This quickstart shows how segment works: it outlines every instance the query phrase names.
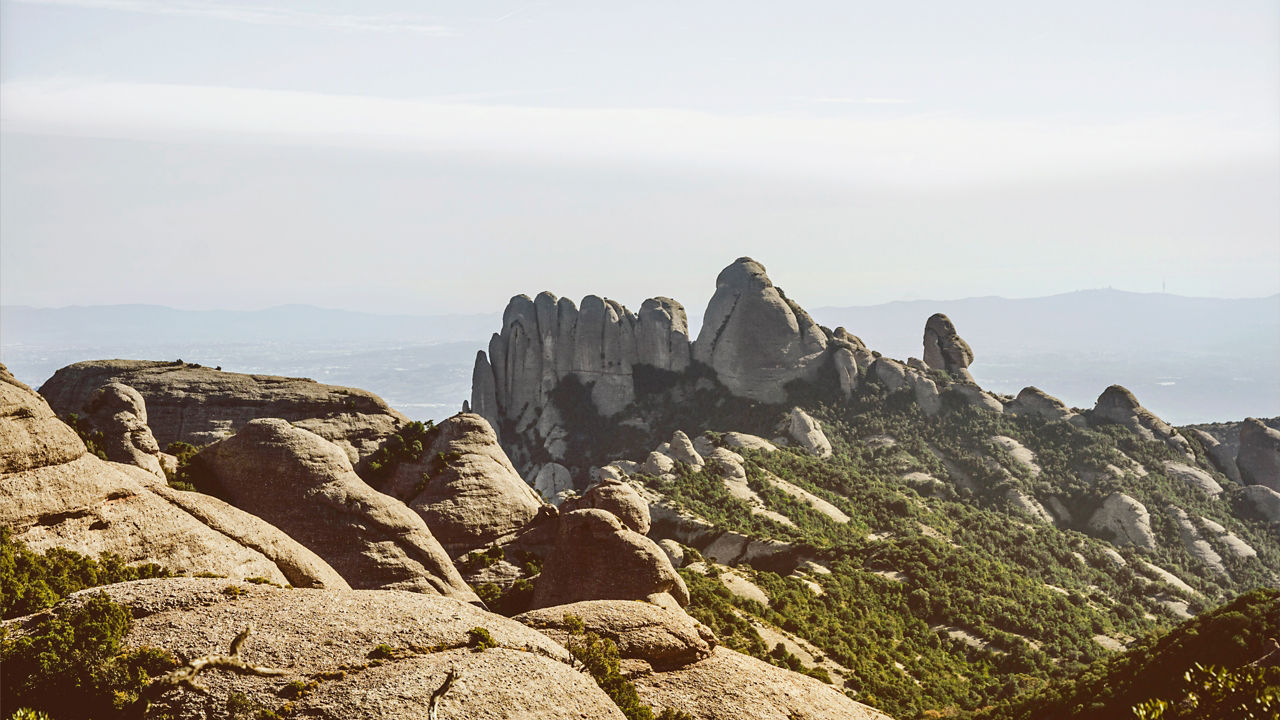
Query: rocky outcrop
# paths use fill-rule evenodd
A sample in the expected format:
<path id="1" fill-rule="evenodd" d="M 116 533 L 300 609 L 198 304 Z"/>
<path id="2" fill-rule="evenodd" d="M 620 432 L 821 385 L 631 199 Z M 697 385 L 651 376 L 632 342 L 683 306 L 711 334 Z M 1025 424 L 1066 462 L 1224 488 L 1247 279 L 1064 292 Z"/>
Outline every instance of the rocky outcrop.
<path id="1" fill-rule="evenodd" d="M 883 356 L 876 359 L 871 366 L 868 374 L 876 380 L 889 391 L 893 392 L 907 385 L 907 376 L 908 368 L 898 361 Z"/>
<path id="2" fill-rule="evenodd" d="M 673 434 L 670 444 L 670 455 L 674 461 L 687 465 L 696 470 L 703 466 L 704 460 L 695 448 L 687 434 L 677 429 Z"/>
<path id="3" fill-rule="evenodd" d="M 533 486 L 534 490 L 547 502 L 558 507 L 573 494 L 575 487 L 573 480 L 568 469 L 557 463 L 547 463 L 541 467 L 535 475 Z"/>
<path id="4" fill-rule="evenodd" d="M 1107 388 L 1099 397 L 1093 409 L 1089 414 L 1089 422 L 1094 425 L 1111 424 L 1120 424 L 1144 439 L 1163 442 L 1176 452 L 1194 461 L 1194 455 L 1186 439 L 1173 428 L 1142 406 L 1130 391 L 1120 385 L 1114 385 Z"/>
<path id="5" fill-rule="evenodd" d="M 807 720 L 890 720 L 886 715 L 850 699 L 834 687 L 809 677 L 780 668 L 721 646 L 715 648 L 708 658 L 672 671 L 638 675 L 634 680 L 640 698 L 657 711 L 672 709 L 688 713 L 697 720 L 739 720 L 748 716 L 754 720 L 791 720 L 798 717 Z"/>
<path id="6" fill-rule="evenodd" d="M 0 364 L 0 473 L 6 474 L 62 464 L 79 458 L 86 453 L 86 448 L 74 430 L 58 419 L 45 401 L 26 385 L 16 380 L 4 365 Z"/>
<path id="7" fill-rule="evenodd" d="M 138 392 L 126 385 L 113 382 L 103 386 L 92 394 L 84 408 L 86 419 L 93 429 L 102 433 L 103 438 L 101 444 L 108 460 L 135 466 L 163 478 L 162 453 L 148 425 L 145 402 Z"/>
<path id="8" fill-rule="evenodd" d="M 651 523 L 648 503 L 641 496 L 634 487 L 624 481 L 612 479 L 605 479 L 588 489 L 582 497 L 569 500 L 562 505 L 562 511 L 569 512 L 575 510 L 592 508 L 606 511 L 618 518 L 627 529 L 643 535 L 648 533 Z"/>
<path id="9" fill-rule="evenodd" d="M 1263 486 L 1280 491 L 1280 432 L 1266 425 L 1256 418 L 1247 418 L 1240 427 L 1240 447 L 1236 458 L 1236 462 L 1242 479 L 1246 484 Z"/>
<path id="10" fill-rule="evenodd" d="M 1017 511 L 1036 521 L 1048 524 L 1053 524 L 1053 518 L 1045 508 L 1033 497 L 1013 488 L 1009 488 L 1005 493 L 1005 497 Z"/>
<path id="11" fill-rule="evenodd" d="M 545 560 L 542 572 L 536 582 L 532 605 L 535 609 L 588 600 L 640 600 L 659 593 L 668 593 L 682 606 L 689 602 L 688 590 L 661 549 L 651 539 L 625 528 L 614 514 L 598 509 L 584 509 L 566 513 L 560 516 L 555 544 Z"/>
<path id="12" fill-rule="evenodd" d="M 810 454 L 822 458 L 828 458 L 832 456 L 832 448 L 831 444 L 821 428 L 820 424 L 801 408 L 797 407 L 791 410 L 786 421 L 786 430 L 789 436 L 802 448 Z"/>
<path id="13" fill-rule="evenodd" d="M 421 517 L 395 498 L 377 492 L 357 476 L 346 454 L 337 446 L 312 433 L 276 418 L 249 421 L 235 436 L 206 448 L 195 458 L 219 493 L 234 505 L 274 525 L 327 561 L 352 587 L 398 589 L 439 594 L 467 601 L 477 601 Z"/>
<path id="14" fill-rule="evenodd" d="M 111 551 L 128 563 L 156 563 L 174 572 L 210 572 L 235 578 L 258 577 L 299 587 L 347 588 L 346 582 L 324 561 L 274 527 L 217 499 L 203 494 L 173 490 L 153 474 L 133 466 L 107 462 L 89 454 L 73 430 L 58 420 L 41 396 L 15 380 L 0 365 L 0 525 L 11 530 L 15 538 L 39 553 L 57 546 L 92 556 Z"/>
<path id="15" fill-rule="evenodd" d="M 772 284 L 762 265 L 745 256 L 724 269 L 717 278 L 716 290 L 708 305 L 701 330 L 693 349 L 693 358 L 713 369 L 721 383 L 733 394 L 765 402 L 777 403 L 786 399 L 785 386 L 790 381 L 814 379 L 828 347 L 826 335 L 805 311 Z"/>
<path id="16" fill-rule="evenodd" d="M 186 718 L 221 717 L 233 692 L 264 709 L 283 712 L 285 689 L 293 683 L 310 689 L 289 700 L 290 714 L 300 717 L 339 720 L 355 717 L 389 720 L 418 720 L 428 717 L 429 700 L 451 671 L 457 678 L 440 702 L 440 718 L 501 718 L 622 720 L 623 714 L 587 674 L 575 669 L 569 652 L 546 636 L 519 623 L 449 598 L 404 592 L 286 590 L 242 583 L 236 596 L 223 593 L 227 579 L 173 578 L 120 584 L 94 590 L 131 609 L 134 619 L 124 642 L 127 647 L 156 647 L 182 659 L 227 652 L 232 639 L 250 624 L 255 630 L 240 646 L 240 656 L 251 664 L 283 669 L 281 677 L 264 677 L 212 671 L 198 677 L 207 693 L 171 689 L 153 705 L 149 714 Z M 488 649 L 476 650 L 470 632 L 483 627 L 492 642 Z M 370 653 L 381 644 L 391 648 L 378 662 L 370 662 Z M 66 601 L 77 603 L 83 594 Z"/>
<path id="17" fill-rule="evenodd" d="M 1260 485 L 1251 485 L 1243 488 L 1235 495 L 1236 504 L 1240 512 L 1244 515 L 1256 517 L 1275 527 L 1280 527 L 1280 493 L 1268 487 Z"/>
<path id="18" fill-rule="evenodd" d="M 1170 478 L 1185 483 L 1210 497 L 1216 497 L 1223 492 L 1222 487 L 1206 472 L 1198 468 L 1182 463 L 1167 461 L 1164 464 L 1165 474 Z"/>
<path id="19" fill-rule="evenodd" d="M 930 368 L 945 371 L 958 381 L 974 382 L 968 368 L 974 360 L 974 355 L 970 347 L 958 334 L 953 323 L 945 314 L 938 313 L 931 316 L 926 322 L 923 340 L 924 363 Z"/>
<path id="20" fill-rule="evenodd" d="M 947 387 L 946 393 L 957 399 L 961 403 L 982 411 L 1000 414 L 1004 412 L 1004 404 L 974 383 L 953 383 Z"/>
<path id="21" fill-rule="evenodd" d="M 1097 532 L 1119 545 L 1133 545 L 1147 549 L 1154 549 L 1156 545 L 1155 537 L 1151 529 L 1150 516 L 1145 506 L 1130 496 L 1120 493 L 1111 493 L 1094 513 L 1088 522 L 1090 530 Z"/>
<path id="22" fill-rule="evenodd" d="M 378 486 L 380 490 L 404 502 L 420 514 L 434 536 L 452 557 L 492 544 L 525 528 L 539 516 L 544 504 L 536 492 L 526 484 L 509 461 L 489 423 L 477 414 L 460 413 L 443 421 L 431 431 L 432 440 L 419 461 L 401 463 L 390 477 Z"/>
<path id="23" fill-rule="evenodd" d="M 1178 530 L 1181 542 L 1188 553 L 1207 566 L 1216 574 L 1223 576 L 1228 575 L 1221 558 L 1208 542 L 1202 538 L 1199 531 L 1187 513 L 1179 507 L 1171 506 L 1167 509 Z"/>
<path id="24" fill-rule="evenodd" d="M 1221 472 L 1229 479 L 1236 483 L 1243 483 L 1236 463 L 1235 454 L 1229 446 L 1221 442 L 1211 434 L 1200 429 L 1192 428 L 1188 432 L 1197 439 L 1205 450 L 1213 466 Z"/>
<path id="25" fill-rule="evenodd" d="M 1029 386 L 1021 390 L 1015 399 L 1005 407 L 1005 412 L 1015 416 L 1025 416 L 1038 417 L 1050 422 L 1059 421 L 1070 422 L 1074 424 L 1082 424 L 1083 419 L 1073 411 L 1066 407 L 1062 401 L 1033 386 Z"/>
<path id="26" fill-rule="evenodd" d="M 711 630 L 681 611 L 675 611 L 644 602 L 613 600 L 579 602 L 536 610 L 517 615 L 513 619 L 539 631 L 564 646 L 570 638 L 572 619 L 580 621 L 583 629 L 614 641 L 621 658 L 645 661 L 653 670 L 662 671 L 676 668 L 708 658 L 718 642 Z"/>
<path id="27" fill-rule="evenodd" d="M 127 360 L 84 361 L 62 368 L 39 389 L 57 413 L 80 412 L 96 389 L 115 381 L 135 389 L 145 401 L 148 424 L 161 449 L 178 440 L 202 446 L 231 436 L 254 418 L 280 418 L 292 422 L 340 446 L 353 463 L 375 451 L 384 438 L 408 420 L 375 395 L 363 390 L 320 384 L 308 379 L 233 373 L 191 364 Z"/>
<path id="28" fill-rule="evenodd" d="M 729 448 L 755 450 L 763 452 L 774 452 L 778 449 L 773 444 L 763 438 L 753 435 L 737 432 L 727 432 L 722 435 L 721 440 L 725 447 Z"/>

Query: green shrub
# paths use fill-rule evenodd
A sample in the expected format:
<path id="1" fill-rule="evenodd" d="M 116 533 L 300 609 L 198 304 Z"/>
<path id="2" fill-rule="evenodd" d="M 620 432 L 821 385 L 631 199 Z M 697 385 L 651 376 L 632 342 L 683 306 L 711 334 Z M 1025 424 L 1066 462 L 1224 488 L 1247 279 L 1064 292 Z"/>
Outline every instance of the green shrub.
<path id="1" fill-rule="evenodd" d="M 468 646 L 478 652 L 497 646 L 486 628 L 480 627 L 474 627 L 468 631 Z"/>
<path id="2" fill-rule="evenodd" d="M 97 560 L 62 548 L 53 548 L 43 554 L 32 553 L 23 543 L 14 539 L 9 528 L 0 528 L 0 613 L 5 618 L 21 616 L 47 608 L 73 592 L 97 586 L 145 578 L 168 577 L 172 574 L 159 565 L 151 564 L 128 566 L 119 556 L 109 553 L 102 553 Z"/>
<path id="3" fill-rule="evenodd" d="M 371 650 L 367 655 L 368 659 L 380 660 L 391 659 L 395 657 L 396 651 L 392 646 L 384 643 L 380 643 Z"/>
<path id="4" fill-rule="evenodd" d="M 60 718 L 82 717 L 95 719 L 123 717 L 125 710 L 138 700 L 139 694 L 150 679 L 176 667 L 177 663 L 166 651 L 150 648 L 124 650 L 122 641 L 132 622 L 129 609 L 113 602 L 102 592 L 89 596 L 84 602 L 40 618 L 26 635 L 0 641 L 0 662 L 5 703 L 39 710 Z"/>

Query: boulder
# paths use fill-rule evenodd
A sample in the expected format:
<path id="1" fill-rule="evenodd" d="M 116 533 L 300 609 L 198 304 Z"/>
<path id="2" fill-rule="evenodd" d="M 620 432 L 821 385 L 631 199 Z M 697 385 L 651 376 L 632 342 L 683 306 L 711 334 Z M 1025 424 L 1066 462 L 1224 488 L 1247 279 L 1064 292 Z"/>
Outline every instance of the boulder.
<path id="1" fill-rule="evenodd" d="M 720 382 L 733 394 L 763 402 L 780 403 L 786 399 L 785 384 L 798 379 L 812 380 L 821 366 L 827 347 L 826 335 L 807 313 L 772 284 L 762 265 L 744 256 L 724 269 L 717 278 L 716 290 L 707 307 L 701 329 L 693 348 L 693 359 L 714 369 Z"/>
<path id="2" fill-rule="evenodd" d="M 845 347 L 837 347 L 832 354 L 832 359 L 841 392 L 846 398 L 851 397 L 859 382 L 859 375 L 857 361 L 853 351 Z"/>
<path id="3" fill-rule="evenodd" d="M 70 462 L 84 455 L 87 449 L 74 430 L 58 419 L 45 400 L 24 384 L 16 380 L 4 365 L 0 364 L 0 473 L 8 474 Z"/>
<path id="4" fill-rule="evenodd" d="M 777 447 L 763 438 L 753 435 L 737 432 L 727 432 L 722 435 L 721 441 L 726 448 L 730 448 L 754 450 L 768 453 L 777 451 Z"/>
<path id="5" fill-rule="evenodd" d="M 680 610 L 670 610 L 645 602 L 618 600 L 593 600 L 540 609 L 517 615 L 513 619 L 541 632 L 563 646 L 570 640 L 573 618 L 581 621 L 583 628 L 613 641 L 617 647 L 621 658 L 642 660 L 658 671 L 678 668 L 707 658 L 718 643 L 712 631 Z"/>
<path id="6" fill-rule="evenodd" d="M 1156 545 L 1155 537 L 1151 529 L 1150 516 L 1145 506 L 1130 496 L 1120 493 L 1111 493 L 1094 513 L 1088 522 L 1089 529 L 1099 533 L 1119 545 L 1133 545 L 1147 549 L 1155 549 Z"/>
<path id="7" fill-rule="evenodd" d="M 1167 460 L 1164 464 L 1165 473 L 1169 478 L 1186 483 L 1209 497 L 1216 497 L 1223 492 L 1222 487 L 1207 473 L 1203 470 L 1186 464 Z"/>
<path id="8" fill-rule="evenodd" d="M 958 382 L 947 386 L 947 392 L 957 397 L 965 404 L 980 410 L 993 413 L 1004 413 L 1004 404 L 975 384 Z"/>
<path id="9" fill-rule="evenodd" d="M 649 505 L 631 485 L 621 480 L 606 479 L 601 481 L 587 490 L 582 497 L 568 500 L 561 506 L 564 512 L 592 508 L 607 511 L 619 519 L 625 527 L 642 535 L 648 533 L 651 523 Z"/>
<path id="10" fill-rule="evenodd" d="M 682 431 L 676 430 L 673 434 L 670 444 L 670 456 L 676 461 L 697 469 L 703 466 L 704 460 L 695 448 L 688 436 Z"/>
<path id="11" fill-rule="evenodd" d="M 715 448 L 704 455 L 709 468 L 715 471 L 721 478 L 729 480 L 737 480 L 745 482 L 746 476 L 744 465 L 744 460 L 742 456 L 725 448 Z"/>
<path id="12" fill-rule="evenodd" d="M 1241 477 L 1246 484 L 1263 486 L 1280 491 L 1280 431 L 1266 425 L 1256 418 L 1247 418 L 1241 426 L 1240 433 L 1240 446 L 1236 459 Z"/>
<path id="13" fill-rule="evenodd" d="M 1050 422 L 1059 421 L 1071 422 L 1079 416 L 1068 408 L 1062 401 L 1033 386 L 1029 386 L 1022 389 L 1014 400 L 1006 406 L 1005 412 L 1015 416 L 1027 416 L 1038 417 Z"/>
<path id="14" fill-rule="evenodd" d="M 58 414 L 79 412 L 98 388 L 117 381 L 134 389 L 145 399 L 147 422 L 160 448 L 180 440 L 200 447 L 232 435 L 250 421 L 259 418 L 279 418 L 292 422 L 340 446 L 354 463 L 372 453 L 387 436 L 408 420 L 372 393 L 363 390 L 320 384 L 308 379 L 232 373 L 191 364 L 127 360 L 104 360 L 75 363 L 59 370 L 39 390 Z"/>
<path id="15" fill-rule="evenodd" d="M 677 542 L 671 539 L 661 539 L 656 542 L 667 556 L 673 567 L 678 569 L 684 566 L 686 558 L 683 547 Z"/>
<path id="16" fill-rule="evenodd" d="M 174 490 L 153 474 L 133 466 L 104 461 L 88 453 L 73 430 L 58 420 L 41 396 L 15 380 L 0 366 L 0 487 L 0 525 L 11 530 L 14 537 L 38 553 L 59 547 L 92 556 L 106 551 L 118 555 L 127 563 L 156 563 L 174 572 L 211 572 L 235 578 L 262 577 L 278 583 L 304 587 L 347 588 L 347 583 L 323 560 L 274 527 L 211 496 Z"/>
<path id="17" fill-rule="evenodd" d="M 850 699 L 835 687 L 720 646 L 705 659 L 675 670 L 639 675 L 633 679 L 641 699 L 659 712 L 670 709 L 687 712 L 696 720 L 740 720 L 747 717 L 756 720 L 891 720 L 888 716 Z"/>
<path id="18" fill-rule="evenodd" d="M 250 421 L 234 436 L 204 449 L 195 460 L 215 485 L 218 493 L 234 505 L 271 523 L 328 562 L 353 587 L 409 590 L 439 594 L 467 601 L 478 601 L 420 516 L 397 499 L 375 491 L 356 475 L 346 454 L 340 448 L 315 434 L 278 419 L 262 419 Z"/>
<path id="19" fill-rule="evenodd" d="M 144 399 L 136 390 L 124 384 L 113 382 L 103 386 L 92 393 L 84 408 L 86 419 L 93 429 L 102 433 L 101 446 L 108 460 L 136 466 L 160 477 L 165 477 L 161 461 L 161 451 L 147 423 L 147 413 Z"/>
<path id="20" fill-rule="evenodd" d="M 1241 489 L 1235 496 L 1237 505 L 1242 514 L 1259 518 L 1273 527 L 1280 527 L 1280 493 L 1266 486 L 1258 485 L 1250 485 Z"/>
<path id="21" fill-rule="evenodd" d="M 150 714 L 184 718 L 221 717 L 233 692 L 242 695 L 251 703 L 280 714 L 332 720 L 354 717 L 394 720 L 426 719 L 431 697 L 452 671 L 457 679 L 439 701 L 439 717 L 496 720 L 502 718 L 622 720 L 622 713 L 588 675 L 575 669 L 568 651 L 545 636 L 514 621 L 449 598 L 405 592 L 345 590 L 330 591 L 290 590 L 240 583 L 235 597 L 223 592 L 229 581 L 188 577 L 117 584 L 95 590 L 132 609 L 134 620 L 124 641 L 125 647 L 157 647 L 181 659 L 228 652 L 231 641 L 250 624 L 254 632 L 238 647 L 241 658 L 254 665 L 284 669 L 280 677 L 266 677 L 211 671 L 199 675 L 206 694 L 178 688 L 167 692 L 151 707 Z M 470 633 L 475 628 L 485 629 L 492 644 L 485 650 L 474 649 Z M 285 690 L 293 683 L 311 688 L 286 702 Z M 372 663 L 369 655 L 382 644 L 391 650 Z M 79 602 L 83 593 L 66 602 Z"/>
<path id="22" fill-rule="evenodd" d="M 526 484 L 509 461 L 489 423 L 480 415 L 459 413 L 443 421 L 433 429 L 431 442 L 418 461 L 401 463 L 389 479 L 378 488 L 407 504 L 421 515 L 437 541 L 454 557 L 516 533 L 538 518 L 544 503 L 535 491 Z"/>
<path id="23" fill-rule="evenodd" d="M 657 477 L 672 472 L 675 468 L 675 462 L 669 455 L 655 450 L 656 451 L 650 452 L 641 468 L 643 473 Z"/>
<path id="24" fill-rule="evenodd" d="M 912 388 L 916 402 L 927 417 L 935 416 L 941 411 L 942 405 L 939 390 L 933 380 L 918 372 L 913 372 L 908 376 L 908 381 Z"/>
<path id="25" fill-rule="evenodd" d="M 1214 467 L 1235 483 L 1243 483 L 1239 470 L 1236 463 L 1235 454 L 1229 446 L 1221 442 L 1216 438 L 1203 430 L 1194 428 L 1189 430 L 1189 434 L 1193 436 L 1201 443 Z"/>
<path id="26" fill-rule="evenodd" d="M 786 430 L 790 437 L 801 447 L 812 455 L 822 458 L 828 458 L 832 456 L 832 446 L 828 439 L 823 432 L 819 423 L 799 407 L 794 407 L 788 415 Z"/>
<path id="27" fill-rule="evenodd" d="M 1257 551 L 1220 524 L 1208 518 L 1201 517 L 1200 521 L 1204 528 L 1226 547 L 1231 554 L 1239 558 L 1257 557 Z"/>
<path id="28" fill-rule="evenodd" d="M 534 609 L 588 600 L 639 600 L 658 593 L 668 593 L 683 606 L 689 603 L 688 589 L 661 549 L 650 539 L 624 527 L 619 519 L 611 513 L 597 509 L 584 509 L 561 514 L 555 544 L 545 560 L 542 572 L 537 579 L 532 604 Z"/>
<path id="29" fill-rule="evenodd" d="M 869 376 L 874 378 L 890 392 L 896 391 L 907 384 L 907 368 L 902 363 L 887 357 L 882 356 L 874 361 L 869 370 Z"/>
<path id="30" fill-rule="evenodd" d="M 1099 397 L 1094 408 L 1089 414 L 1089 422 L 1094 425 L 1109 424 L 1120 424 L 1144 439 L 1164 442 L 1176 452 L 1194 461 L 1194 454 L 1191 450 L 1188 442 L 1173 428 L 1142 406 L 1130 391 L 1120 385 L 1114 385 L 1107 388 Z"/>
<path id="31" fill-rule="evenodd" d="M 573 481 L 568 469 L 557 463 L 547 463 L 538 470 L 533 483 L 534 490 L 546 501 L 558 507 L 574 489 Z"/>
<path id="32" fill-rule="evenodd" d="M 938 313 L 931 316 L 926 322 L 923 341 L 924 353 L 924 363 L 931 368 L 945 371 L 958 380 L 974 382 L 968 370 L 974 359 L 974 355 L 970 347 L 957 333 L 953 323 L 945 314 Z"/>

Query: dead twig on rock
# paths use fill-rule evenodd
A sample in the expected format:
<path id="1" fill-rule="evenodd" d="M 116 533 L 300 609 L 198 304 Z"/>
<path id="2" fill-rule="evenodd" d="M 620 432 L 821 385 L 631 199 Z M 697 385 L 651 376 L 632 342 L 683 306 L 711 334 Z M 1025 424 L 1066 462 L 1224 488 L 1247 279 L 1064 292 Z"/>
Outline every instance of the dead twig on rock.
<path id="1" fill-rule="evenodd" d="M 430 697 L 428 709 L 428 720 L 438 720 L 438 706 L 445 693 L 449 690 L 457 677 L 457 669 L 451 668 L 448 672 L 443 683 Z"/>
<path id="2" fill-rule="evenodd" d="M 202 693 L 208 693 L 208 688 L 196 682 L 196 677 L 205 670 L 217 669 L 226 670 L 242 674 L 262 676 L 278 676 L 287 674 L 286 670 L 270 668 L 253 665 L 241 659 L 240 652 L 245 642 L 253 632 L 253 626 L 251 622 L 232 641 L 229 648 L 229 654 L 210 654 L 193 658 L 180 667 L 151 681 L 144 690 L 140 701 L 144 715 L 152 700 L 173 688 L 184 687 Z"/>

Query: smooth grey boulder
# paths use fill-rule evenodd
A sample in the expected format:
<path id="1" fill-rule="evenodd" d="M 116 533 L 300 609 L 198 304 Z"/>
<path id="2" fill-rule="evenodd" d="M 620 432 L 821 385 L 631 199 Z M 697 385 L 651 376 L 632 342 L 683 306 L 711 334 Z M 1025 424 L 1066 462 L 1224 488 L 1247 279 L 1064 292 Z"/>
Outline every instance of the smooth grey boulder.
<path id="1" fill-rule="evenodd" d="M 636 489 L 624 481 L 611 479 L 605 479 L 588 489 L 581 497 L 566 500 L 561 507 L 563 512 L 591 508 L 607 511 L 616 517 L 629 529 L 643 535 L 649 532 L 651 522 L 649 505 Z"/>
<path id="2" fill-rule="evenodd" d="M 259 419 L 249 422 L 234 436 L 203 449 L 195 460 L 216 484 L 219 493 L 235 506 L 270 523 L 325 560 L 354 588 L 399 589 L 444 595 L 469 602 L 479 602 L 420 516 L 400 501 L 373 489 L 357 476 L 346 454 L 337 446 L 312 433 L 278 419 Z"/>
<path id="3" fill-rule="evenodd" d="M 518 474 L 502 449 L 490 425 L 480 415 L 460 413 L 443 421 L 431 431 L 432 440 L 418 461 L 400 463 L 391 476 L 379 485 L 379 489 L 405 503 L 422 517 L 439 543 L 454 557 L 491 544 L 520 531 L 539 517 L 544 504 L 541 498 Z"/>
<path id="4" fill-rule="evenodd" d="M 1247 418 L 1242 425 L 1240 431 L 1240 446 L 1236 459 L 1241 477 L 1246 484 L 1263 486 L 1280 491 L 1280 432 L 1266 425 L 1256 418 Z"/>
<path id="5" fill-rule="evenodd" d="M 1176 430 L 1142 406 L 1130 391 L 1120 385 L 1112 385 L 1101 394 L 1089 416 L 1090 423 L 1094 425 L 1109 424 L 1120 424 L 1144 439 L 1163 442 L 1180 454 L 1194 461 L 1194 455 L 1186 439 L 1179 434 Z"/>
<path id="6" fill-rule="evenodd" d="M 891 393 L 907 385 L 907 376 L 908 368 L 898 361 L 882 356 L 874 361 L 870 367 L 869 375 L 873 377 Z"/>
<path id="7" fill-rule="evenodd" d="M 1246 514 L 1255 516 L 1276 527 L 1280 526 L 1280 493 L 1264 485 L 1250 485 L 1241 489 L 1236 496 L 1238 505 Z"/>
<path id="8" fill-rule="evenodd" d="M 704 460 L 695 448 L 687 434 L 677 429 L 673 434 L 670 444 L 670 456 L 676 461 L 697 469 L 703 466 Z"/>
<path id="9" fill-rule="evenodd" d="M 744 256 L 724 269 L 717 278 L 716 290 L 707 307 L 702 327 L 693 349 L 694 359 L 712 368 L 719 379 L 733 394 L 763 402 L 779 403 L 785 400 L 785 384 L 798 379 L 814 379 L 827 347 L 826 335 L 807 313 L 772 284 L 762 265 Z"/>
<path id="10" fill-rule="evenodd" d="M 1237 483 L 1243 483 L 1236 461 L 1235 455 L 1230 447 L 1222 443 L 1216 438 L 1203 430 L 1193 428 L 1188 431 L 1193 436 L 1202 444 L 1214 467 L 1224 474 L 1227 478 Z"/>
<path id="11" fill-rule="evenodd" d="M 547 463 L 540 468 L 535 477 L 533 484 L 534 489 L 545 501 L 557 506 L 564 502 L 566 494 L 574 490 L 573 480 L 568 469 L 557 463 Z"/>
<path id="12" fill-rule="evenodd" d="M 1111 493 L 1088 521 L 1089 528 L 1104 535 L 1119 545 L 1133 545 L 1147 549 L 1156 549 L 1156 539 L 1151 529 L 1150 516 L 1147 508 L 1134 498 L 1121 493 Z"/>
<path id="13" fill-rule="evenodd" d="M 822 458 L 828 458 L 832 456 L 832 447 L 829 440 L 823 432 L 819 423 L 801 408 L 795 406 L 788 415 L 786 430 L 789 436 L 802 448 L 812 455 Z"/>
<path id="14" fill-rule="evenodd" d="M 121 383 L 112 381 L 92 393 L 84 408 L 87 419 L 93 428 L 101 432 L 104 437 L 101 444 L 108 460 L 135 466 L 164 478 L 161 450 L 147 423 L 147 413 L 144 399 L 135 389 Z"/>
<path id="15" fill-rule="evenodd" d="M 1061 400 L 1033 386 L 1029 386 L 1022 389 L 1014 400 L 1005 407 L 1005 413 L 1016 416 L 1027 416 L 1038 417 L 1050 422 L 1057 421 L 1074 422 L 1079 416 L 1068 408 Z"/>
<path id="16" fill-rule="evenodd" d="M 676 372 L 684 371 L 690 363 L 690 342 L 687 317 L 684 307 L 673 299 L 661 297 L 647 299 L 642 303 L 635 328 L 636 363 Z"/>
<path id="17" fill-rule="evenodd" d="M 532 608 L 537 609 L 587 600 L 641 600 L 660 593 L 670 594 L 682 607 L 689 602 L 688 590 L 663 551 L 650 539 L 625 527 L 614 514 L 600 509 L 581 509 L 562 514 L 559 519 L 556 540 L 544 563 L 543 570 L 536 580 Z"/>
<path id="18" fill-rule="evenodd" d="M 924 363 L 931 368 L 946 371 L 959 381 L 974 382 L 968 368 L 974 360 L 974 355 L 970 347 L 958 334 L 953 323 L 945 314 L 938 313 L 933 315 L 927 320 L 924 331 L 923 343 Z"/>

